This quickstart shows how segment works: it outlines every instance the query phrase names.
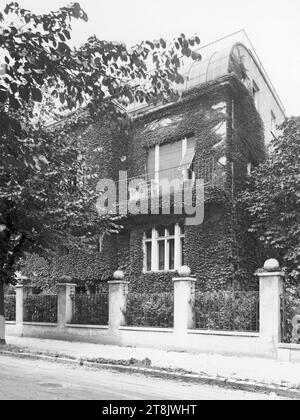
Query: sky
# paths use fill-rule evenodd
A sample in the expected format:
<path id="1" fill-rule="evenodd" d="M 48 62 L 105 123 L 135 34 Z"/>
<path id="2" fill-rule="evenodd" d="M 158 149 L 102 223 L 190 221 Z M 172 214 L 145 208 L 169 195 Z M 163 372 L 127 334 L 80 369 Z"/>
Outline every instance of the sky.
<path id="1" fill-rule="evenodd" d="M 300 0 L 253 0 L 249 1 L 235 0 L 214 0 L 210 1 L 192 0 L 79 0 L 81 6 L 89 16 L 89 22 L 74 22 L 73 26 L 72 41 L 75 45 L 80 45 L 90 36 L 95 34 L 100 39 L 125 42 L 128 46 L 132 46 L 138 42 L 147 39 L 151 40 L 160 38 L 171 39 L 182 33 L 188 36 L 198 34 L 203 45 L 241 29 L 246 31 L 256 50 L 286 109 L 287 115 L 300 115 Z M 69 4 L 69 0 L 19 0 L 18 3 L 23 7 L 37 13 L 47 12 Z M 0 11 L 5 5 L 11 0 L 0 0 Z"/>

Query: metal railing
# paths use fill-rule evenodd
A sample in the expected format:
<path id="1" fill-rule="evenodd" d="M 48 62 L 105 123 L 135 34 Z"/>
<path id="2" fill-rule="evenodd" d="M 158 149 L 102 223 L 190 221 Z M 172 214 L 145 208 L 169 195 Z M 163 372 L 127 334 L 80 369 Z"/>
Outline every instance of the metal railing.
<path id="1" fill-rule="evenodd" d="M 108 325 L 108 293 L 99 293 L 97 294 L 77 294 L 74 298 L 74 314 L 72 322 L 73 324 L 94 325 Z"/>
<path id="2" fill-rule="evenodd" d="M 24 302 L 24 321 L 27 322 L 50 323 L 57 323 L 57 295 L 28 295 Z"/>
<path id="3" fill-rule="evenodd" d="M 6 321 L 15 321 L 16 319 L 16 296 L 14 295 L 5 295 L 4 299 L 5 317 Z"/>
<path id="4" fill-rule="evenodd" d="M 195 325 L 195 329 L 222 331 L 259 332 L 259 292 L 236 292 L 232 291 L 204 292 L 196 291 L 195 296 L 194 309 Z"/>
<path id="5" fill-rule="evenodd" d="M 157 293 L 128 293 L 126 315 L 125 313 L 127 326 L 140 327 L 173 328 L 174 316 L 174 296 L 173 292 Z"/>
<path id="6" fill-rule="evenodd" d="M 281 306 L 281 343 L 291 343 L 300 344 L 300 298 L 292 294 L 287 293 L 283 293 L 280 298 Z"/>
<path id="7" fill-rule="evenodd" d="M 146 200 L 152 197 L 162 196 L 170 193 L 173 194 L 179 191 L 183 191 L 183 186 L 186 190 L 184 191 L 193 190 L 195 186 L 195 180 L 203 180 L 205 188 L 219 188 L 224 189 L 226 185 L 226 168 L 213 157 L 210 158 L 196 159 L 194 169 L 190 169 L 186 166 L 177 166 L 165 170 L 148 172 L 127 179 L 128 189 L 128 200 Z M 171 192 L 167 189 L 162 188 L 162 181 L 169 181 L 171 188 Z M 117 182 L 118 189 L 123 188 L 122 180 Z"/>

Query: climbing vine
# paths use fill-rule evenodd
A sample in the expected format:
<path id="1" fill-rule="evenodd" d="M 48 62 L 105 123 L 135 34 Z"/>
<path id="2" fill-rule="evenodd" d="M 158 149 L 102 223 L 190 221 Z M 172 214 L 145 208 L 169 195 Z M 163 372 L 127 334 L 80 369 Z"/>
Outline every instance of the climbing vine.
<path id="1" fill-rule="evenodd" d="M 197 278 L 197 287 L 202 290 L 215 290 L 232 288 L 253 289 L 257 286 L 252 275 L 256 268 L 259 260 L 256 254 L 255 239 L 247 234 L 248 223 L 241 208 L 236 205 L 236 196 L 243 187 L 247 176 L 247 162 L 252 162 L 254 166 L 259 164 L 265 157 L 263 124 L 252 99 L 247 90 L 235 76 L 229 75 L 218 81 L 196 89 L 183 96 L 182 101 L 148 113 L 143 112 L 135 117 L 128 133 L 113 133 L 108 123 L 97 122 L 82 129 L 76 133 L 87 146 L 88 159 L 99 164 L 99 177 L 106 177 L 117 179 L 119 170 L 128 170 L 128 177 L 136 177 L 144 173 L 149 148 L 157 144 L 168 144 L 186 137 L 194 136 L 196 140 L 195 168 L 196 174 L 203 156 L 218 159 L 226 155 L 227 161 L 224 171 L 225 182 L 221 187 L 207 188 L 205 196 L 205 217 L 203 225 L 185 227 L 185 261 Z M 101 254 L 97 251 L 90 257 L 72 252 L 64 256 L 54 258 L 51 263 L 53 273 L 70 275 L 80 283 L 96 284 L 110 278 L 116 269 L 122 269 L 130 283 L 130 290 L 135 292 L 166 291 L 171 290 L 173 273 L 143 273 L 143 253 L 142 240 L 144 230 L 156 224 L 167 224 L 184 221 L 183 216 L 155 216 L 147 215 L 124 220 L 124 227 L 120 234 L 109 237 Z M 226 138 L 222 137 L 215 128 L 226 123 Z M 156 123 L 163 120 L 168 123 L 160 125 Z"/>

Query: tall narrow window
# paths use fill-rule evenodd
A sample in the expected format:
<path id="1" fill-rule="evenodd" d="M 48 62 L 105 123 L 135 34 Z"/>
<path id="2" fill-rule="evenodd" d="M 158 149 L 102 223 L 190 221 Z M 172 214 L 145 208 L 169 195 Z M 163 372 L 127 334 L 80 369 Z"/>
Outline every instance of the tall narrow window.
<path id="1" fill-rule="evenodd" d="M 174 270 L 175 266 L 175 240 L 173 239 L 169 239 L 168 242 L 169 260 L 169 270 Z"/>
<path id="2" fill-rule="evenodd" d="M 147 271 L 151 271 L 151 267 L 152 251 L 152 246 L 151 242 L 148 242 L 144 245 L 146 245 L 146 269 Z"/>
<path id="3" fill-rule="evenodd" d="M 160 240 L 159 242 L 158 240 L 158 269 L 159 271 L 163 271 L 165 268 L 165 242 L 164 240 Z"/>
<path id="4" fill-rule="evenodd" d="M 152 257 L 152 229 L 149 229 L 145 232 L 144 237 L 144 270 L 147 271 L 151 271 Z"/>

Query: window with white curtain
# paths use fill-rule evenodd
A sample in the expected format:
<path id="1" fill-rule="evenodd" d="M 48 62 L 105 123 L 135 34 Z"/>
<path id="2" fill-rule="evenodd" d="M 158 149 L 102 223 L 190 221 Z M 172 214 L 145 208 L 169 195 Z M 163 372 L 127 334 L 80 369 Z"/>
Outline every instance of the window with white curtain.
<path id="1" fill-rule="evenodd" d="M 179 269 L 184 263 L 184 226 L 177 224 L 171 224 L 173 225 L 165 226 L 161 225 L 151 228 L 144 232 L 143 244 L 144 252 L 144 272 L 157 271 L 173 271 Z"/>

